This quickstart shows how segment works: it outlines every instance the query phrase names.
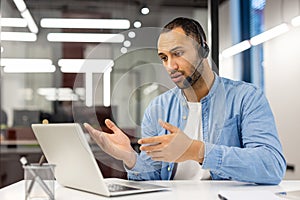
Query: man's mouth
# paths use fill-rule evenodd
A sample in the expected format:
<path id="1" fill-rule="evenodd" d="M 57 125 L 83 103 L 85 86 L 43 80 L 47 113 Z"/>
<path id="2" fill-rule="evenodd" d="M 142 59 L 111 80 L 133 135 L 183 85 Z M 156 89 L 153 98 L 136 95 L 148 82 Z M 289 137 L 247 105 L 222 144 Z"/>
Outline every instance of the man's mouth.
<path id="1" fill-rule="evenodd" d="M 184 77 L 182 73 L 180 72 L 174 72 L 176 73 L 171 73 L 170 78 L 171 76 L 172 81 L 176 83 L 177 82 L 181 81 Z"/>

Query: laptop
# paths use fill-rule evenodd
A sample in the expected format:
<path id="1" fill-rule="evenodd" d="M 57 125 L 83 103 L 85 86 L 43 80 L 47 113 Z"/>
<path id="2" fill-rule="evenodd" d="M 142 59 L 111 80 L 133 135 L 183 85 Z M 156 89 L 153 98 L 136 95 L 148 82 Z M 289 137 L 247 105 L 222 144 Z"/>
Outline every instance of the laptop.
<path id="1" fill-rule="evenodd" d="M 114 178 L 104 179 L 85 136 L 80 124 L 76 123 L 62 123 L 58 124 L 32 124 L 32 129 L 48 162 L 56 165 L 55 172 L 55 177 L 58 183 L 66 187 L 72 188 L 105 196 L 116 196 L 166 190 L 170 190 L 170 188 L 138 181 L 132 181 Z"/>

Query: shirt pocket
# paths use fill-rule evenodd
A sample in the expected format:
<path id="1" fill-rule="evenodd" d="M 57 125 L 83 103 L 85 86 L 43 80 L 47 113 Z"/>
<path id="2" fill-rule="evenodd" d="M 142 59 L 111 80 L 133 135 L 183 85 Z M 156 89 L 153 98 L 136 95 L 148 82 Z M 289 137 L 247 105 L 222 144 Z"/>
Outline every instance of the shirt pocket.
<path id="1" fill-rule="evenodd" d="M 238 123 L 238 118 L 236 115 L 235 117 L 228 119 L 225 122 L 223 128 L 221 128 L 221 132 L 219 140 L 219 144 L 228 146 L 232 146 L 241 147 L 241 136 L 239 132 Z"/>

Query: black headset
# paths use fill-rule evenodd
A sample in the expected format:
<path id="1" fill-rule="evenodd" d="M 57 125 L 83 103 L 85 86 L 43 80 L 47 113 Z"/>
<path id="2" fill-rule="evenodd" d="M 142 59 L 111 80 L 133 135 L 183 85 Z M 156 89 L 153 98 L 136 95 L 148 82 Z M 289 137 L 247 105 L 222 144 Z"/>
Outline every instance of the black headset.
<path id="1" fill-rule="evenodd" d="M 196 34 L 199 36 L 200 40 L 200 48 L 198 49 L 198 53 L 200 57 L 205 58 L 207 58 L 209 53 L 209 48 L 207 44 L 204 39 L 204 37 L 202 31 L 199 30 L 203 28 L 201 28 L 199 23 L 198 23 L 192 19 L 190 19 L 190 21 L 194 26 L 195 27 L 197 32 Z"/>

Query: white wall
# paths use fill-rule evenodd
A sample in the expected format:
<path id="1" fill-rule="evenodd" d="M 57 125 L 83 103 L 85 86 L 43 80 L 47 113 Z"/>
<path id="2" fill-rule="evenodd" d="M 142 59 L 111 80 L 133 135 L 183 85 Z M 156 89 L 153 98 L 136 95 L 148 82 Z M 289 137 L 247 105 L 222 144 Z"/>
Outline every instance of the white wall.
<path id="1" fill-rule="evenodd" d="M 290 31 L 265 43 L 263 47 L 264 54 L 265 92 L 274 114 L 279 135 L 287 163 L 295 165 L 295 173 L 289 172 L 286 174 L 285 179 L 300 179 L 300 156 L 298 155 L 300 140 L 300 92 L 299 88 L 300 84 L 300 61 L 299 57 L 300 37 L 300 27 L 291 27 Z M 299 0 L 267 0 L 265 10 L 265 29 L 267 30 L 284 22 L 290 23 L 292 18 L 300 14 L 299 7 Z M 236 19 L 231 19 L 229 14 L 232 7 L 230 4 L 237 0 L 232 0 L 229 2 L 225 2 L 220 8 L 220 29 L 220 51 L 235 43 L 232 38 L 233 34 L 232 29 L 230 30 L 227 26 L 235 26 L 229 22 Z M 235 60 L 237 56 L 226 59 L 220 60 L 220 75 L 234 79 L 239 72 L 239 63 Z"/>
<path id="2" fill-rule="evenodd" d="M 299 91 L 300 81 L 299 77 L 300 73 L 300 61 L 299 57 L 300 37 L 300 27 L 291 27 L 290 31 L 265 43 L 264 48 L 265 90 L 275 116 L 276 121 L 279 134 L 282 143 L 285 156 L 288 163 L 295 165 L 296 169 L 295 173 L 286 173 L 286 179 L 300 179 L 300 157 L 298 153 L 300 144 L 300 95 L 300 89 Z M 266 28 L 271 28 L 285 21 L 290 23 L 291 18 L 300 14 L 297 8 L 299 8 L 299 1 L 295 0 L 284 0 L 281 8 L 279 0 L 267 0 L 265 12 L 265 24 Z M 282 11 L 283 19 L 279 16 Z"/>
<path id="3" fill-rule="evenodd" d="M 230 0 L 232 1 L 227 1 L 221 4 L 219 8 L 219 48 L 220 52 L 221 52 L 231 46 L 240 42 L 240 32 L 238 26 L 234 25 L 240 23 L 239 10 L 238 6 L 239 6 L 238 0 Z M 241 80 L 242 59 L 240 54 L 236 55 L 228 58 L 224 58 L 220 57 L 219 64 L 219 74 L 223 77 L 229 78 L 235 80 Z"/>

